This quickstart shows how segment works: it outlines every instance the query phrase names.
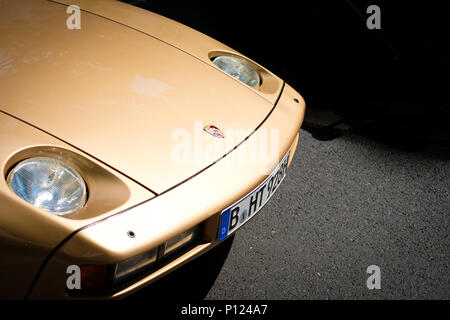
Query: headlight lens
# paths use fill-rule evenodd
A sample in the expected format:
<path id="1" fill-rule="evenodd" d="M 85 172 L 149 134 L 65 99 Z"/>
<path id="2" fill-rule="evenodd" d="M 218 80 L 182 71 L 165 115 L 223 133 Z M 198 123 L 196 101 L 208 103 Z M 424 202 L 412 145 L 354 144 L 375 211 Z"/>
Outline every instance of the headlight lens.
<path id="1" fill-rule="evenodd" d="M 31 204 L 37 207 L 57 215 L 65 215 L 76 211 L 84 206 L 87 195 L 85 182 L 77 172 L 56 159 L 41 157 L 37 157 L 22 161 L 11 171 L 7 178 L 7 183 L 12 190 L 20 197 Z"/>
<path id="2" fill-rule="evenodd" d="M 259 87 L 260 83 L 260 77 L 257 71 L 246 61 L 244 59 L 232 56 L 219 56 L 213 59 L 213 63 L 219 68 L 225 72 L 230 75 L 251 87 L 255 88 Z"/>

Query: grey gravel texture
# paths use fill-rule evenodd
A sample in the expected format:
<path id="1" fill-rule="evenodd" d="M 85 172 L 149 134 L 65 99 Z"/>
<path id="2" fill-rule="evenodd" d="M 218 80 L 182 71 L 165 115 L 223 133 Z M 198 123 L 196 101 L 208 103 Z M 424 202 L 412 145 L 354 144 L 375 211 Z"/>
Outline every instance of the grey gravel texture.
<path id="1" fill-rule="evenodd" d="M 217 279 L 206 297 L 211 300 L 218 299 L 450 299 L 449 223 L 450 203 L 450 162 L 448 156 L 426 150 L 407 152 L 364 137 L 348 133 L 332 141 L 318 141 L 309 133 L 301 129 L 299 145 L 285 180 L 271 200 L 254 218 L 237 232 L 232 249 Z M 381 267 L 381 290 L 367 290 L 366 281 L 369 276 L 366 271 L 371 264 Z"/>

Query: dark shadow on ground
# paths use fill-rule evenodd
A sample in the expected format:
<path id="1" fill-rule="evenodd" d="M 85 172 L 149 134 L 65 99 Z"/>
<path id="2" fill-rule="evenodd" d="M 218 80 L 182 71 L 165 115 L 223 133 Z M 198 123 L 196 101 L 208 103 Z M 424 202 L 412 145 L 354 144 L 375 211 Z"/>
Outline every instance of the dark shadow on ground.
<path id="1" fill-rule="evenodd" d="M 360 135 L 401 151 L 412 152 L 421 152 L 434 153 L 440 157 L 450 158 L 450 127 L 448 123 L 448 115 L 442 110 L 440 114 L 436 109 L 431 115 L 424 112 L 420 115 L 414 116 L 408 116 L 408 113 L 386 116 L 381 115 L 365 119 L 342 114 L 332 113 L 328 110 L 325 112 L 319 108 L 308 108 L 302 128 L 313 136 L 312 137 L 320 141 L 331 141 L 349 133 Z M 408 102 L 397 102 L 400 104 Z M 419 107 L 410 107 L 413 109 Z"/>
<path id="2" fill-rule="evenodd" d="M 204 299 L 210 290 L 219 274 L 225 262 L 233 243 L 234 235 L 232 235 L 216 247 L 198 258 L 190 262 L 176 270 L 125 299 L 128 301 L 152 301 L 149 299 L 172 300 L 195 300 Z"/>

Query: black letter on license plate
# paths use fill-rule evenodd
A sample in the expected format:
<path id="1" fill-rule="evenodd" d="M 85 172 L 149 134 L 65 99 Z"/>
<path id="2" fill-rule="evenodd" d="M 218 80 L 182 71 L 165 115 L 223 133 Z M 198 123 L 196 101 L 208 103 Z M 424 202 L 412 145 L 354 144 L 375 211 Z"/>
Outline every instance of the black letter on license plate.
<path id="1" fill-rule="evenodd" d="M 237 224 L 238 222 L 239 207 L 236 207 L 231 210 L 231 214 L 230 221 L 229 230 L 233 229 Z"/>

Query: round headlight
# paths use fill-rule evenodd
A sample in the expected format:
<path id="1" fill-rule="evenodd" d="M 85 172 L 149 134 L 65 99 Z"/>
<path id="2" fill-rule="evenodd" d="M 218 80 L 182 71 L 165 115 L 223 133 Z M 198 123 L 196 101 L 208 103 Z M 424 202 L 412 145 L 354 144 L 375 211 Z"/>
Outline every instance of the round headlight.
<path id="1" fill-rule="evenodd" d="M 65 215 L 73 212 L 83 207 L 86 201 L 87 194 L 85 182 L 77 172 L 56 159 L 41 157 L 36 157 L 25 160 L 16 165 L 7 177 L 7 183 L 12 190 L 20 197 L 31 204 L 37 207 L 57 215 Z"/>
<path id="2" fill-rule="evenodd" d="M 254 88 L 259 87 L 260 83 L 260 78 L 258 72 L 245 60 L 237 57 L 231 56 L 219 56 L 213 59 L 213 63 L 219 68 L 228 74 L 239 80 L 244 83 Z"/>

